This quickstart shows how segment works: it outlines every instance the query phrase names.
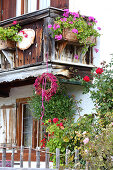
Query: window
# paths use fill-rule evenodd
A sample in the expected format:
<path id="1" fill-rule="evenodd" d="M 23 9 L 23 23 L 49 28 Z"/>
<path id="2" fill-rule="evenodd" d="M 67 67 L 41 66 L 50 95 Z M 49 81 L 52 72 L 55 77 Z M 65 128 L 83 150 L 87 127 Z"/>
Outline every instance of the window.
<path id="1" fill-rule="evenodd" d="M 33 129 L 32 130 L 33 126 L 33 121 L 32 114 L 29 108 L 29 105 L 28 104 L 24 104 L 23 107 L 23 145 L 26 147 L 32 146 L 32 131 Z"/>
<path id="2" fill-rule="evenodd" d="M 50 0 L 40 0 L 39 3 L 39 9 L 43 9 L 49 7 L 50 5 Z"/>
<path id="3" fill-rule="evenodd" d="M 27 147 L 31 146 L 32 148 L 36 148 L 36 147 L 41 145 L 41 142 L 40 142 L 44 136 L 45 132 L 45 128 L 43 126 L 42 128 L 41 121 L 39 120 L 35 120 L 32 116 L 32 114 L 29 108 L 29 106 L 27 102 L 28 98 L 21 98 L 23 99 L 18 99 L 16 100 L 17 110 L 17 121 L 16 119 L 17 124 L 16 127 L 17 125 L 16 131 L 17 131 L 16 135 L 17 141 L 17 146 L 19 146 L 24 145 L 22 146 Z"/>

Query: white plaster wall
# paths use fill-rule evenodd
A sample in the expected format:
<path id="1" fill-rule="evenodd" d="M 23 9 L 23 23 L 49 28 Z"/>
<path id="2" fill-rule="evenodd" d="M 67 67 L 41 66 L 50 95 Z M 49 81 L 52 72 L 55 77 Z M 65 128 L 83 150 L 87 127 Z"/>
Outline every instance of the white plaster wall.
<path id="1" fill-rule="evenodd" d="M 5 98 L 0 97 L 0 106 L 4 105 L 2 104 L 9 105 L 11 104 L 14 103 L 12 104 L 16 103 L 16 99 L 28 97 L 32 96 L 33 92 L 33 85 L 29 85 L 25 86 L 17 87 L 11 89 L 10 92 L 9 97 Z"/>
<path id="2" fill-rule="evenodd" d="M 76 100 L 78 100 L 82 99 L 82 100 L 81 104 L 79 104 L 77 105 L 83 109 L 80 113 L 81 116 L 85 114 L 89 114 L 94 113 L 94 109 L 93 111 L 94 105 L 91 99 L 90 98 L 90 94 L 89 93 L 87 94 L 82 95 L 84 94 L 82 94 L 83 90 L 82 86 L 76 85 L 66 85 L 67 91 L 69 94 L 74 95 Z M 80 116 L 79 115 L 75 115 L 75 120 L 78 120 L 76 119 Z M 74 113 L 77 114 L 77 112 Z"/>
<path id="3" fill-rule="evenodd" d="M 111 60 L 111 55 L 109 55 L 113 53 L 113 0 L 107 0 L 109 1 L 103 0 L 92 0 L 94 1 L 88 0 L 69 0 L 69 10 L 72 11 L 76 11 L 74 12 L 80 11 L 80 12 L 82 15 L 91 16 L 95 17 L 97 21 L 98 21 L 97 26 L 101 27 L 101 36 L 98 40 L 98 42 L 96 48 L 100 49 L 99 50 L 99 53 L 94 53 L 94 64 L 98 66 L 101 61 L 105 60 L 109 63 Z"/>

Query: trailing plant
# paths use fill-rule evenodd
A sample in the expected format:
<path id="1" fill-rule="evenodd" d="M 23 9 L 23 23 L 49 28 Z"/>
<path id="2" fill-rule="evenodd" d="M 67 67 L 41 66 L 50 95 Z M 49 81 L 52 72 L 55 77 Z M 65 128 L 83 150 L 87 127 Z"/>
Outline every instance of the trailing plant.
<path id="1" fill-rule="evenodd" d="M 71 119 L 74 115 L 76 111 L 77 107 L 78 100 L 77 102 L 72 95 L 68 95 L 66 92 L 66 89 L 62 86 L 60 85 L 56 93 L 56 94 L 53 95 L 49 101 L 49 102 L 44 99 L 43 106 L 44 104 L 44 115 L 43 120 L 50 119 L 48 118 L 54 119 L 52 118 L 56 117 L 60 119 L 67 118 Z M 41 116 L 42 96 L 35 94 L 35 92 L 34 91 L 33 96 L 29 101 L 30 108 L 33 114 L 33 115 L 36 119 L 40 119 Z"/>
<path id="2" fill-rule="evenodd" d="M 78 40 L 81 45 L 84 45 L 83 51 L 84 53 L 87 49 L 87 44 L 91 45 L 89 46 L 93 46 L 96 44 L 89 40 L 89 36 L 90 37 L 92 36 L 96 38 L 96 37 L 100 36 L 100 33 L 97 31 L 102 29 L 99 27 L 95 28 L 97 21 L 94 17 L 91 16 L 87 17 L 81 15 L 77 12 L 69 12 L 69 9 L 65 9 L 62 17 L 57 17 L 55 21 L 53 27 L 52 25 L 48 25 L 48 29 L 49 28 L 51 29 L 53 33 L 53 38 L 54 36 L 56 40 L 61 40 L 63 37 L 63 30 L 66 28 L 70 29 L 76 36 Z"/>
<path id="3" fill-rule="evenodd" d="M 0 39 L 3 40 L 8 40 L 17 41 L 15 42 L 20 41 L 22 40 L 22 36 L 21 36 L 17 34 L 19 30 L 20 28 L 21 30 L 21 26 L 18 24 L 17 25 L 17 21 L 13 21 L 13 26 L 5 28 L 4 27 L 0 27 Z"/>

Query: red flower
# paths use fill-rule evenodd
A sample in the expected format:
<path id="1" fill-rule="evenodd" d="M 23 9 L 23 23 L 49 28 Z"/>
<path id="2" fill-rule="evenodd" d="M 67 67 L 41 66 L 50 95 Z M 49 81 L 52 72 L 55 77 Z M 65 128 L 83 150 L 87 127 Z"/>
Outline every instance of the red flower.
<path id="1" fill-rule="evenodd" d="M 13 25 L 16 25 L 17 23 L 17 21 L 13 21 Z"/>
<path id="2" fill-rule="evenodd" d="M 44 125 L 44 123 L 40 124 L 43 125 Z"/>
<path id="3" fill-rule="evenodd" d="M 90 80 L 91 79 L 87 76 L 86 75 L 83 79 L 84 81 L 89 82 Z"/>
<path id="4" fill-rule="evenodd" d="M 48 135 L 51 136 L 51 134 Z"/>
<path id="5" fill-rule="evenodd" d="M 59 124 L 56 125 L 59 126 Z"/>
<path id="6" fill-rule="evenodd" d="M 48 122 L 51 122 L 51 119 L 49 119 Z"/>
<path id="7" fill-rule="evenodd" d="M 63 123 L 61 121 L 60 126 L 63 126 Z"/>
<path id="8" fill-rule="evenodd" d="M 96 73 L 98 74 L 102 74 L 103 70 L 103 69 L 99 67 L 99 68 L 96 69 Z"/>
<path id="9" fill-rule="evenodd" d="M 53 118 L 53 122 L 56 123 L 60 120 L 57 118 Z"/>

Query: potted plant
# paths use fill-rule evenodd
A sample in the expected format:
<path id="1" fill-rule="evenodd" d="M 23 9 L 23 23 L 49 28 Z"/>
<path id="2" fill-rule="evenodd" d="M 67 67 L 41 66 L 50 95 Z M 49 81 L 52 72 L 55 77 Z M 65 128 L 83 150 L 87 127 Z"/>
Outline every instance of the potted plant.
<path id="1" fill-rule="evenodd" d="M 19 24 L 17 24 L 17 21 L 13 21 L 13 26 L 5 28 L 1 27 L 0 28 L 0 50 L 8 48 L 14 48 L 15 46 L 15 42 L 23 40 L 22 39 L 22 37 L 21 36 L 17 34 L 19 29 L 21 28 Z"/>
<path id="2" fill-rule="evenodd" d="M 99 28 L 98 26 L 96 30 L 94 27 L 95 26 L 97 22 L 94 17 L 90 16 L 90 17 L 81 16 L 79 13 L 73 12 L 69 12 L 69 9 L 65 9 L 62 17 L 57 17 L 55 21 L 53 27 L 52 25 L 48 25 L 48 29 L 49 27 L 51 29 L 53 33 L 53 37 L 55 37 L 55 40 L 64 40 L 82 45 L 85 47 L 83 47 L 83 51 L 84 53 L 87 49 L 87 44 L 91 46 L 97 45 L 96 44 L 96 37 L 100 36 L 100 33 L 97 31 L 102 29 L 100 27 Z"/>

